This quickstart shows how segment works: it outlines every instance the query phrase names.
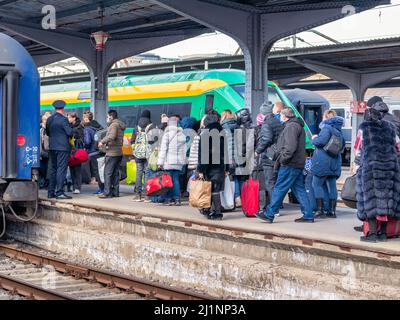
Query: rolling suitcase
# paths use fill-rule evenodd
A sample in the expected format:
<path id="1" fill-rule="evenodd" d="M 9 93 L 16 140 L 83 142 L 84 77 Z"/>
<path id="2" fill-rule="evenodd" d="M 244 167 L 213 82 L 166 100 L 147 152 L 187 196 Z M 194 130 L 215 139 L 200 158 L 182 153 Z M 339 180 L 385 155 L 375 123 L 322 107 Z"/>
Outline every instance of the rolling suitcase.
<path id="1" fill-rule="evenodd" d="M 400 220 L 398 220 L 394 218 L 389 217 L 388 219 L 387 228 L 387 238 L 399 238 L 400 236 Z M 364 222 L 364 233 L 366 237 L 369 231 L 369 226 L 368 221 Z M 379 233 L 381 226 L 381 222 L 377 220 L 377 232 Z"/>
<path id="2" fill-rule="evenodd" d="M 259 181 L 256 180 L 252 178 L 249 179 L 249 180 L 244 183 L 241 193 L 242 209 L 246 217 L 255 217 L 259 210 L 259 193 L 260 185 Z"/>

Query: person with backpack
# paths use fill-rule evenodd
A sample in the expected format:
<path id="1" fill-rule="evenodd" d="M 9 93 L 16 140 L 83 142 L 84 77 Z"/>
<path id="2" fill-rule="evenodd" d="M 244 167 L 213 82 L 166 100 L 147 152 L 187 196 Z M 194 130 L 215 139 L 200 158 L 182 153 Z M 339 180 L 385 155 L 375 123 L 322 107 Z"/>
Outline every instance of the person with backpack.
<path id="1" fill-rule="evenodd" d="M 143 196 L 145 184 L 147 179 L 147 175 L 148 159 L 150 155 L 151 151 L 151 146 L 154 141 L 150 141 L 149 135 L 150 131 L 157 127 L 151 122 L 151 112 L 148 110 L 144 110 L 142 113 L 137 126 L 134 130 L 131 139 L 133 155 L 136 163 L 136 180 L 134 193 L 135 193 L 133 201 L 140 202 L 144 201 L 147 202 L 152 202 L 147 196 L 144 200 Z"/>
<path id="2" fill-rule="evenodd" d="M 99 151 L 96 141 L 96 134 L 104 129 L 95 119 L 92 112 L 87 112 L 83 115 L 84 137 L 84 145 L 89 154 L 89 162 L 91 177 L 95 178 L 98 184 L 98 189 L 95 193 L 96 195 L 100 195 L 104 193 L 104 184 L 101 180 L 99 173 L 98 163 L 98 159 L 105 155 Z"/>
<path id="3" fill-rule="evenodd" d="M 323 121 L 320 125 L 321 130 L 318 136 L 314 138 L 312 142 L 316 149 L 313 155 L 311 168 L 311 172 L 313 176 L 312 184 L 317 206 L 317 213 L 314 218 L 336 218 L 336 210 L 338 194 L 337 189 L 337 180 L 341 175 L 342 158 L 341 155 L 345 147 L 345 140 L 343 136 L 342 129 L 345 120 L 341 117 L 338 117 L 335 111 L 327 110 L 323 117 Z M 329 210 L 325 213 L 324 206 L 325 186 L 327 188 L 329 196 Z M 333 151 L 332 147 L 336 149 Z"/>

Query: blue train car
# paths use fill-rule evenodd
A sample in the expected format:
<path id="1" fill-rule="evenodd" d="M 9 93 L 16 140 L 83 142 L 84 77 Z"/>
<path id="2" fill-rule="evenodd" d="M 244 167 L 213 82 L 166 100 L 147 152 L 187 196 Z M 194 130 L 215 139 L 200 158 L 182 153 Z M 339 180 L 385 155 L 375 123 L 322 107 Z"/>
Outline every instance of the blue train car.
<path id="1" fill-rule="evenodd" d="M 17 212 L 16 208 L 32 205 L 37 208 L 38 191 L 37 184 L 38 171 L 40 158 L 40 78 L 35 64 L 32 58 L 22 45 L 10 37 L 4 34 L 0 34 L 0 207 L 3 214 L 7 210 L 13 213 Z"/>

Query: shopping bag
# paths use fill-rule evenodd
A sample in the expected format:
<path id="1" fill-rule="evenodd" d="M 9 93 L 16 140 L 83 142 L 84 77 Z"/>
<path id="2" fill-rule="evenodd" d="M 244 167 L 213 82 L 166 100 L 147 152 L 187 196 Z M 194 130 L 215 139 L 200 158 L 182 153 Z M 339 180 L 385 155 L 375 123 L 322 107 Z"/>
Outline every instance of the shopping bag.
<path id="1" fill-rule="evenodd" d="M 212 183 L 203 179 L 199 179 L 191 181 L 190 180 L 189 195 L 189 205 L 192 207 L 200 209 L 204 209 L 211 208 Z"/>
<path id="2" fill-rule="evenodd" d="M 196 180 L 197 175 L 195 171 L 190 177 L 188 181 L 187 188 L 186 190 L 189 194 L 190 192 L 190 182 L 194 180 Z"/>
<path id="3" fill-rule="evenodd" d="M 235 191 L 235 184 L 228 176 L 226 177 L 225 178 L 224 190 L 225 191 L 221 192 L 221 204 L 224 210 L 233 210 L 235 207 L 234 193 Z"/>
<path id="4" fill-rule="evenodd" d="M 97 159 L 98 164 L 99 176 L 102 183 L 104 183 L 105 180 L 104 176 L 105 162 L 105 157 L 104 157 Z"/>
<path id="5" fill-rule="evenodd" d="M 157 171 L 158 167 L 158 157 L 159 151 L 156 147 L 151 153 L 148 162 L 148 168 L 152 171 Z"/>
<path id="6" fill-rule="evenodd" d="M 137 171 L 136 166 L 136 161 L 129 161 L 131 162 L 127 162 L 126 167 L 127 175 L 126 182 L 128 185 L 135 184 L 136 182 L 136 175 Z"/>

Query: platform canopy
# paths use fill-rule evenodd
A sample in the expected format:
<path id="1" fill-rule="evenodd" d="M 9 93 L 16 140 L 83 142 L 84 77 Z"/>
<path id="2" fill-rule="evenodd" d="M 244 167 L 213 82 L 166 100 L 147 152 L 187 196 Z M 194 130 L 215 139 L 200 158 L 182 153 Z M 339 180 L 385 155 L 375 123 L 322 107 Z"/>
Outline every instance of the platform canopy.
<path id="1" fill-rule="evenodd" d="M 105 0 L 101 1 L 83 0 L 49 0 L 44 3 L 55 6 L 56 12 L 57 33 L 74 35 L 89 39 L 91 33 L 100 30 L 108 32 L 114 40 L 157 36 L 161 35 L 184 34 L 188 35 L 206 33 L 214 30 L 190 19 L 164 8 L 150 0 Z M 338 8 L 343 8 L 351 4 L 357 7 L 369 7 L 388 3 L 388 0 L 368 1 L 332 1 L 298 0 L 232 0 L 216 1 L 211 0 L 203 2 L 215 3 L 220 5 L 263 13 L 270 13 Z M 29 26 L 39 28 L 44 15 L 42 11 L 44 4 L 42 0 L 0 0 L 0 21 Z M 48 47 L 0 28 L 0 31 L 11 35 L 24 45 L 37 61 L 39 65 L 60 60 L 68 56 Z M 100 8 L 104 8 L 104 15 L 103 24 L 101 24 L 101 13 Z"/>

